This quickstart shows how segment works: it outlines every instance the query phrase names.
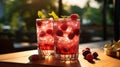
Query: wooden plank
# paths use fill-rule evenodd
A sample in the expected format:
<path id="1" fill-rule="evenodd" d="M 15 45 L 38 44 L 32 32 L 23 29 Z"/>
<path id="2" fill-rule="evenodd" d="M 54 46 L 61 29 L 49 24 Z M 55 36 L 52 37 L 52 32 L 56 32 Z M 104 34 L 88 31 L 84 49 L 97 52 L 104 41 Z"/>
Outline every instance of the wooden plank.
<path id="1" fill-rule="evenodd" d="M 61 66 L 48 66 L 48 65 L 39 65 L 39 64 L 21 64 L 21 63 L 0 62 L 0 67 L 61 67 Z M 63 66 L 62 67 L 63 67 Z"/>
<path id="2" fill-rule="evenodd" d="M 29 56 L 33 54 L 37 54 L 38 53 L 37 50 L 31 50 L 27 51 L 17 52 L 13 53 L 3 54 L 0 55 L 0 60 L 5 60 L 18 58 L 23 57 Z"/>

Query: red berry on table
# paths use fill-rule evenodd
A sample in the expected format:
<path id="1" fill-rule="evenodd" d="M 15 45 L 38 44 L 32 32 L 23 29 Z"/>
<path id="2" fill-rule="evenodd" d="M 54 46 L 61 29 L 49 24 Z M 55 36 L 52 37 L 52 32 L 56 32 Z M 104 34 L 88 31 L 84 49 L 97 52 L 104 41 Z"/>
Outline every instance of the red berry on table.
<path id="1" fill-rule="evenodd" d="M 52 35 L 53 34 L 53 30 L 52 29 L 48 29 L 47 32 L 47 33 Z"/>
<path id="2" fill-rule="evenodd" d="M 39 35 L 41 37 L 45 36 L 47 34 L 43 31 L 41 31 Z"/>
<path id="3" fill-rule="evenodd" d="M 90 51 L 90 48 L 87 47 L 86 50 Z"/>
<path id="4" fill-rule="evenodd" d="M 93 53 L 94 58 L 95 60 L 98 56 L 98 53 L 96 52 Z"/>
<path id="5" fill-rule="evenodd" d="M 87 57 L 87 54 L 92 53 L 90 51 L 86 50 L 82 53 L 85 59 L 86 55 Z"/>
<path id="6" fill-rule="evenodd" d="M 30 61 L 34 61 L 39 60 L 39 56 L 36 54 L 32 55 L 29 57 L 29 59 Z"/>
<path id="7" fill-rule="evenodd" d="M 68 27 L 69 26 L 65 23 L 61 25 L 61 29 L 65 31 Z"/>
<path id="8" fill-rule="evenodd" d="M 74 33 L 75 35 L 79 35 L 79 29 L 74 29 Z"/>
<path id="9" fill-rule="evenodd" d="M 71 39 L 73 39 L 75 35 L 73 34 L 75 33 L 70 33 L 69 35 L 68 33 L 68 38 Z"/>
<path id="10" fill-rule="evenodd" d="M 77 20 L 78 19 L 78 15 L 76 14 L 71 14 L 70 17 L 72 20 Z"/>
<path id="11" fill-rule="evenodd" d="M 63 36 L 63 34 L 62 30 L 57 30 L 56 33 L 57 36 Z"/>
<path id="12" fill-rule="evenodd" d="M 82 50 L 82 53 L 86 51 L 84 50 Z"/>
<path id="13" fill-rule="evenodd" d="M 90 53 L 86 55 L 86 60 L 91 61 L 93 61 L 94 57 L 91 53 Z"/>
<path id="14" fill-rule="evenodd" d="M 43 25 L 42 24 L 42 23 L 39 19 L 37 22 L 38 27 L 39 26 Z"/>

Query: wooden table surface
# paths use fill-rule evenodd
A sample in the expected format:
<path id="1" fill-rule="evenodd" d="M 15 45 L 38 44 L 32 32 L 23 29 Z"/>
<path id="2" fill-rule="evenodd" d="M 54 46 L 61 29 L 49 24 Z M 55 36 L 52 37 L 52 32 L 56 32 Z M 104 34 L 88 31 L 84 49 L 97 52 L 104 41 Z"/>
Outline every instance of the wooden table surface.
<path id="1" fill-rule="evenodd" d="M 0 56 L 0 67 L 34 67 L 32 66 L 39 67 L 59 67 L 57 66 L 64 67 L 107 67 L 105 66 L 110 67 L 120 67 L 120 59 L 111 57 L 104 54 L 103 47 L 105 43 L 111 43 L 108 41 L 104 41 L 106 42 L 100 42 L 90 43 L 80 44 L 79 47 L 79 56 L 78 60 L 72 61 L 65 61 L 55 60 L 53 56 L 47 57 L 43 60 L 36 61 L 34 62 L 30 62 L 28 59 L 28 57 L 34 54 L 38 54 L 38 51 L 37 50 L 33 50 L 18 52 L 14 53 L 2 54 Z M 90 47 L 91 48 L 91 52 L 97 52 L 99 55 L 97 60 L 94 59 L 94 63 L 91 63 L 84 59 L 81 52 L 82 50 L 83 49 L 87 47 Z"/>

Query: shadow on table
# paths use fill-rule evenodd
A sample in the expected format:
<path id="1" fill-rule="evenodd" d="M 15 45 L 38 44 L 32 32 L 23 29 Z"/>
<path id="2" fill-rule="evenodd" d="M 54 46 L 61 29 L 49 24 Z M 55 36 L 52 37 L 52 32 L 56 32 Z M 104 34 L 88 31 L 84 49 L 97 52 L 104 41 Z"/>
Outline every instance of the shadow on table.
<path id="1" fill-rule="evenodd" d="M 45 65 L 52 66 L 55 67 L 53 66 L 60 67 L 81 67 L 81 65 L 79 61 L 80 60 L 68 61 L 64 61 L 55 59 L 55 57 L 53 56 L 48 56 L 50 57 L 45 57 L 45 59 L 43 59 L 36 61 L 32 61 L 27 64 L 36 64 Z"/>
<path id="2" fill-rule="evenodd" d="M 52 66 L 46 65 L 34 64 L 28 64 L 18 63 L 6 62 L 0 62 L 0 67 L 65 67 L 63 66 Z"/>

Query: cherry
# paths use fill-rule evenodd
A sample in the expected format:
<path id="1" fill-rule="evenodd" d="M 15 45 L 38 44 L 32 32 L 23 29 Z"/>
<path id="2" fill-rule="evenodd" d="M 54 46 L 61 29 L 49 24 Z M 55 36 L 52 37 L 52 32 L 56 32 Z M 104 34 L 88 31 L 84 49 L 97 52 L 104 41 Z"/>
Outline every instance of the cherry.
<path id="1" fill-rule="evenodd" d="M 36 54 L 32 55 L 29 57 L 29 59 L 30 61 L 34 61 L 39 60 L 39 56 Z"/>
<path id="2" fill-rule="evenodd" d="M 47 32 L 47 33 L 52 35 L 53 34 L 53 30 L 52 29 L 48 29 Z"/>
<path id="3" fill-rule="evenodd" d="M 94 58 L 95 60 L 98 56 L 98 53 L 96 52 L 93 53 Z"/>
<path id="4" fill-rule="evenodd" d="M 77 20 L 78 19 L 78 15 L 76 14 L 71 14 L 70 17 L 72 20 Z"/>
<path id="5" fill-rule="evenodd" d="M 57 30 L 56 33 L 57 36 L 63 36 L 63 34 L 62 30 Z"/>
<path id="6" fill-rule="evenodd" d="M 65 52 L 68 52 L 70 50 L 67 48 L 63 48 L 64 53 Z"/>
<path id="7" fill-rule="evenodd" d="M 37 22 L 38 27 L 39 26 L 43 25 L 42 24 L 42 23 L 39 19 Z"/>
<path id="8" fill-rule="evenodd" d="M 65 23 L 61 25 L 61 29 L 65 31 L 68 27 L 69 26 Z"/>
<path id="9" fill-rule="evenodd" d="M 90 51 L 90 48 L 87 47 L 86 50 Z"/>
<path id="10" fill-rule="evenodd" d="M 79 35 L 79 29 L 74 29 L 74 33 L 75 35 Z"/>
<path id="11" fill-rule="evenodd" d="M 82 53 L 86 51 L 84 50 L 82 50 Z"/>
<path id="12" fill-rule="evenodd" d="M 87 54 L 92 53 L 90 51 L 86 50 L 82 53 L 85 58 L 87 56 Z"/>
<path id="13" fill-rule="evenodd" d="M 47 34 L 43 31 L 40 31 L 42 32 L 38 35 L 41 37 L 45 36 Z"/>
<path id="14" fill-rule="evenodd" d="M 94 57 L 91 53 L 90 53 L 86 55 L 86 60 L 91 61 L 93 61 Z"/>
<path id="15" fill-rule="evenodd" d="M 68 36 L 69 39 L 73 39 L 75 35 L 73 34 L 75 33 L 70 33 Z"/>

